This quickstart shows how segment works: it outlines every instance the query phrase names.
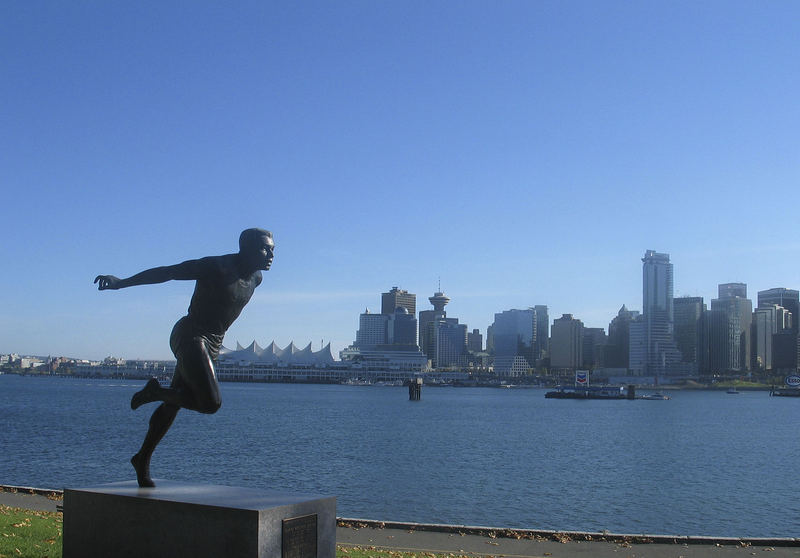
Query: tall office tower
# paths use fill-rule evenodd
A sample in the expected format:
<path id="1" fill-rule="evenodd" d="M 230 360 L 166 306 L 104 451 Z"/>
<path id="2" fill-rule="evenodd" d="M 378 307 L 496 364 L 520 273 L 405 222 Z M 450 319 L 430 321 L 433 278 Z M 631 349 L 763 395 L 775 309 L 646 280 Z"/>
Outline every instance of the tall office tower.
<path id="1" fill-rule="evenodd" d="M 800 325 L 800 293 L 796 290 L 784 288 L 774 288 L 758 292 L 758 306 L 765 304 L 776 304 L 784 308 L 791 314 L 789 330 L 775 333 L 780 336 L 774 340 L 773 347 L 773 366 L 790 372 L 798 367 L 798 355 L 800 351 L 800 340 L 798 336 Z"/>
<path id="2" fill-rule="evenodd" d="M 392 314 L 388 316 L 387 331 L 387 340 L 388 344 L 397 345 L 416 345 L 417 341 L 417 321 L 413 314 L 410 314 L 408 309 L 402 306 L 398 306 Z"/>
<path id="3" fill-rule="evenodd" d="M 359 321 L 359 328 L 356 335 L 354 346 L 359 347 L 384 344 L 387 344 L 387 328 L 388 316 L 381 314 L 371 314 L 367 308 L 360 316 Z"/>
<path id="4" fill-rule="evenodd" d="M 533 308 L 535 312 L 535 335 L 533 355 L 535 360 L 543 358 L 549 352 L 549 320 L 548 307 L 545 305 L 535 305 Z"/>
<path id="5" fill-rule="evenodd" d="M 563 314 L 562 317 L 554 320 L 551 330 L 550 350 L 551 368 L 566 368 L 573 369 L 583 367 L 583 324 L 581 320 L 574 318 L 572 314 Z"/>
<path id="6" fill-rule="evenodd" d="M 782 308 L 783 312 L 779 310 L 776 319 L 777 324 L 776 330 L 773 334 L 772 347 L 772 369 L 781 370 L 787 373 L 794 373 L 798 365 L 798 351 L 800 351 L 800 341 L 798 337 L 798 327 L 800 320 L 800 310 L 798 300 L 800 293 L 796 290 L 784 288 L 774 288 L 758 292 L 758 307 L 774 304 Z"/>
<path id="7" fill-rule="evenodd" d="M 703 327 L 705 339 L 704 355 L 704 367 L 700 369 L 709 374 L 718 374 L 727 371 L 729 366 L 729 327 L 727 314 L 724 310 L 718 309 L 713 307 L 704 313 L 704 322 Z"/>
<path id="8" fill-rule="evenodd" d="M 643 316 L 645 327 L 646 357 L 643 373 L 657 376 L 667 374 L 674 371 L 681 358 L 680 353 L 675 345 L 673 330 L 673 266 L 670 262 L 668 254 L 647 250 L 643 259 Z"/>
<path id="9" fill-rule="evenodd" d="M 409 315 L 416 316 L 416 295 L 400 289 L 395 286 L 388 292 L 381 295 L 382 305 L 381 313 L 385 315 L 393 315 L 397 307 L 407 308 Z"/>
<path id="10" fill-rule="evenodd" d="M 673 299 L 674 313 L 674 333 L 676 345 L 681 354 L 682 363 L 692 364 L 692 369 L 696 372 L 702 367 L 704 340 L 702 322 L 704 312 L 706 308 L 702 297 L 682 297 Z"/>
<path id="11" fill-rule="evenodd" d="M 423 310 L 419 312 L 419 345 L 423 353 L 425 353 L 432 362 L 435 362 L 436 357 L 435 352 L 434 321 L 446 317 L 446 312 L 443 308 L 449 303 L 450 299 L 441 292 L 436 292 L 429 300 L 435 309 L 431 310 Z"/>
<path id="12" fill-rule="evenodd" d="M 604 328 L 584 328 L 583 333 L 583 355 L 582 359 L 584 368 L 594 368 L 604 366 L 604 350 L 607 340 L 606 334 Z"/>
<path id="13" fill-rule="evenodd" d="M 628 369 L 634 374 L 639 375 L 643 375 L 646 369 L 648 352 L 647 347 L 646 323 L 643 315 L 637 315 L 630 320 L 629 327 L 629 340 Z"/>
<path id="14" fill-rule="evenodd" d="M 625 305 L 623 304 L 616 317 L 610 323 L 608 329 L 608 337 L 605 351 L 604 366 L 611 368 L 629 368 L 630 327 L 632 322 L 641 314 L 637 311 L 629 311 Z"/>
<path id="15" fill-rule="evenodd" d="M 790 331 L 788 332 L 774 334 L 772 338 L 772 362 L 773 370 L 779 370 L 783 373 L 790 374 L 794 374 L 797 372 L 798 352 L 798 348 L 800 344 L 797 337 Z"/>
<path id="16" fill-rule="evenodd" d="M 518 309 L 512 309 L 495 314 L 492 329 L 494 353 L 495 357 L 506 357 L 523 356 L 530 367 L 536 366 L 533 354 L 536 332 L 536 315 L 533 309 L 522 310 Z"/>
<path id="17" fill-rule="evenodd" d="M 473 329 L 472 333 L 468 333 L 467 340 L 467 347 L 468 351 L 475 353 L 483 352 L 483 338 L 481 333 L 479 329 Z"/>
<path id="18" fill-rule="evenodd" d="M 737 283 L 727 283 L 718 285 L 718 298 L 722 299 L 725 298 L 733 298 L 737 297 L 742 298 L 747 298 L 747 287 L 745 283 Z"/>
<path id="19" fill-rule="evenodd" d="M 794 324 L 791 312 L 784 308 L 778 305 L 774 305 L 777 306 L 776 313 L 776 321 L 777 325 L 776 330 L 777 333 L 791 332 Z"/>
<path id="20" fill-rule="evenodd" d="M 433 350 L 434 356 L 431 360 L 434 367 L 439 368 L 455 366 L 462 364 L 463 357 L 466 353 L 467 347 L 467 324 L 459 324 L 457 318 L 439 318 L 433 321 Z"/>
<path id="21" fill-rule="evenodd" d="M 750 353 L 750 340 L 752 317 L 752 302 L 746 298 L 746 285 L 742 283 L 719 284 L 719 298 L 711 300 L 711 309 L 723 312 L 726 318 L 725 323 L 714 322 L 717 327 L 723 327 L 723 332 L 714 332 L 714 338 L 723 344 L 720 348 L 714 347 L 710 348 L 710 352 L 715 352 L 719 350 L 722 358 L 719 371 L 745 371 L 750 369 L 751 360 Z"/>
<path id="22" fill-rule="evenodd" d="M 753 312 L 751 328 L 751 370 L 773 370 L 773 337 L 784 325 L 785 317 L 788 313 L 780 306 L 773 304 L 762 303 Z"/>

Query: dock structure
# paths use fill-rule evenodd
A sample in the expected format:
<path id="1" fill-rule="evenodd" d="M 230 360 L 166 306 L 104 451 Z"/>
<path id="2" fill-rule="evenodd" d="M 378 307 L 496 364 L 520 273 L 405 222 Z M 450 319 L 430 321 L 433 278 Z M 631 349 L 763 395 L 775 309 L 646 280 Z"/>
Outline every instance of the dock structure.
<path id="1" fill-rule="evenodd" d="M 627 388 L 622 386 L 595 386 L 582 385 L 572 387 L 562 386 L 558 386 L 555 391 L 550 391 L 545 394 L 545 398 L 562 399 L 577 399 L 628 400 L 632 400 L 636 398 L 635 389 L 635 385 L 628 385 Z"/>

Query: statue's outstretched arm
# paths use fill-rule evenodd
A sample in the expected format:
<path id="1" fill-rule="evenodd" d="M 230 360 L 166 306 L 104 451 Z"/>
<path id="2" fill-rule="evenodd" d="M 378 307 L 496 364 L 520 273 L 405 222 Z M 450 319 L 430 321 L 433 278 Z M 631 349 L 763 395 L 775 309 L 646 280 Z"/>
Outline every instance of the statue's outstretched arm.
<path id="1" fill-rule="evenodd" d="M 171 280 L 196 280 L 208 273 L 210 258 L 205 258 L 201 260 L 190 260 L 175 265 L 158 267 L 146 270 L 125 279 L 120 279 L 112 275 L 98 275 L 94 280 L 100 290 L 113 290 L 140 285 L 162 283 Z"/>

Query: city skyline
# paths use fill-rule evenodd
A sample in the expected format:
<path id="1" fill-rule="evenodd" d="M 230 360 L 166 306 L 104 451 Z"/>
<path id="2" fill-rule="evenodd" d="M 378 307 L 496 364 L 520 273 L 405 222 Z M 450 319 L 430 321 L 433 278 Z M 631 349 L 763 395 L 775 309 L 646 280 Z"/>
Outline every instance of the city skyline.
<path id="1" fill-rule="evenodd" d="M 793 208 L 800 206 L 797 130 L 800 126 L 800 74 L 795 71 L 800 33 L 800 4 L 792 2 L 659 3 L 601 2 L 371 2 L 275 4 L 245 0 L 232 7 L 207 4 L 38 4 L 11 2 L 0 5 L 0 45 L 8 55 L 0 60 L 3 133 L 0 137 L 4 215 L 0 222 L 0 352 L 76 356 L 169 359 L 168 333 L 188 307 L 193 285 L 179 282 L 99 293 L 91 282 L 99 273 L 126 277 L 148 268 L 236 250 L 240 230 L 258 225 L 275 233 L 275 261 L 252 301 L 226 335 L 225 343 L 332 344 L 335 353 L 352 343 L 361 311 L 381 309 L 380 294 L 395 285 L 426 299 L 440 287 L 451 299 L 446 313 L 483 334 L 497 312 L 546 304 L 551 320 L 570 313 L 589 327 L 606 327 L 622 305 L 641 311 L 641 255 L 649 249 L 671 254 L 675 294 L 714 299 L 718 283 L 746 282 L 751 293 L 775 287 L 800 287 L 800 227 Z"/>
<path id="2" fill-rule="evenodd" d="M 337 356 L 341 350 L 358 343 L 359 332 L 364 326 L 365 314 L 360 314 L 360 318 L 356 319 L 357 325 L 352 336 L 352 340 L 342 347 L 336 347 L 332 341 L 323 339 L 316 345 L 312 339 L 291 339 L 285 344 L 294 343 L 301 348 L 309 345 L 316 350 L 320 350 L 329 345 L 333 354 Z M 645 304 L 649 295 L 648 285 L 652 280 L 648 281 L 648 261 L 655 256 L 661 258 L 669 267 L 668 290 L 672 290 L 672 277 L 673 271 L 669 253 L 658 253 L 654 250 L 647 249 L 640 261 L 644 262 L 645 286 L 641 295 Z M 716 289 L 719 296 L 728 295 L 729 292 L 741 296 L 746 300 L 753 301 L 747 283 L 739 282 L 718 283 Z M 416 297 L 418 293 L 405 289 L 401 289 L 395 285 L 391 289 L 387 288 L 387 292 L 374 293 L 375 297 L 379 302 L 377 306 L 383 311 L 387 311 L 388 307 L 386 301 L 388 295 L 398 292 L 407 297 Z M 247 340 L 239 339 L 233 340 L 230 336 L 226 336 L 224 346 L 231 350 L 236 350 L 238 344 L 245 347 L 254 342 L 263 346 L 275 343 L 275 339 L 266 340 L 255 337 Z M 440 279 L 437 285 L 438 290 L 430 296 L 430 309 L 424 306 L 418 306 L 418 312 L 430 311 L 435 308 L 434 301 L 441 301 L 442 308 L 449 303 L 450 299 L 441 287 Z M 85 358 L 73 353 L 27 352 L 12 350 L 3 350 L 0 354 L 18 354 L 42 356 L 66 356 L 76 358 Z M 495 322 L 498 315 L 511 312 L 532 311 L 536 308 L 543 308 L 549 312 L 549 306 L 545 303 L 517 308 L 507 308 L 497 311 L 494 315 Z M 565 312 L 561 315 L 557 315 L 550 311 L 549 330 L 557 322 L 567 317 L 582 321 L 579 313 L 571 312 Z M 112 355 L 108 354 L 103 357 L 91 356 L 92 361 L 111 356 L 131 359 L 154 360 L 171 360 L 171 356 L 159 357 L 134 357 L 120 354 Z M 691 295 L 676 295 L 673 299 L 701 300 L 704 306 L 710 306 L 712 299 L 716 302 L 715 298 Z M 462 324 L 471 331 L 477 330 L 486 338 L 492 322 L 485 325 L 476 327 L 467 323 Z M 772 291 L 779 291 L 793 288 L 784 286 L 775 286 L 763 289 L 759 289 L 753 293 L 766 295 Z M 608 336 L 610 323 L 618 314 L 614 313 L 608 319 L 605 325 L 597 326 L 586 325 L 586 328 L 602 329 Z M 381 316 L 380 312 L 372 312 L 368 305 L 364 310 L 368 313 L 372 313 L 377 317 Z M 751 307 L 751 311 L 757 310 L 758 303 L 759 297 Z M 624 304 L 628 311 L 641 312 L 636 308 L 629 308 Z M 367 342 L 381 342 L 379 341 L 363 341 Z M 459 316 L 454 319 L 460 320 Z"/>

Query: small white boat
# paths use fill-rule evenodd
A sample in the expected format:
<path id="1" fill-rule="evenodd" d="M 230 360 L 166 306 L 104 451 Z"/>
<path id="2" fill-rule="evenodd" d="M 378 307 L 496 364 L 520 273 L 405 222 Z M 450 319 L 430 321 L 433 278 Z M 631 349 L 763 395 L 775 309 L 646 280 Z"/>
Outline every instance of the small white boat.
<path id="1" fill-rule="evenodd" d="M 734 387 L 732 387 L 727 390 L 728 395 L 729 394 L 739 394 L 740 392 Z"/>
<path id="2" fill-rule="evenodd" d="M 670 398 L 671 397 L 665 395 L 660 392 L 655 392 L 655 393 L 643 395 L 641 398 L 647 400 L 669 400 Z"/>

